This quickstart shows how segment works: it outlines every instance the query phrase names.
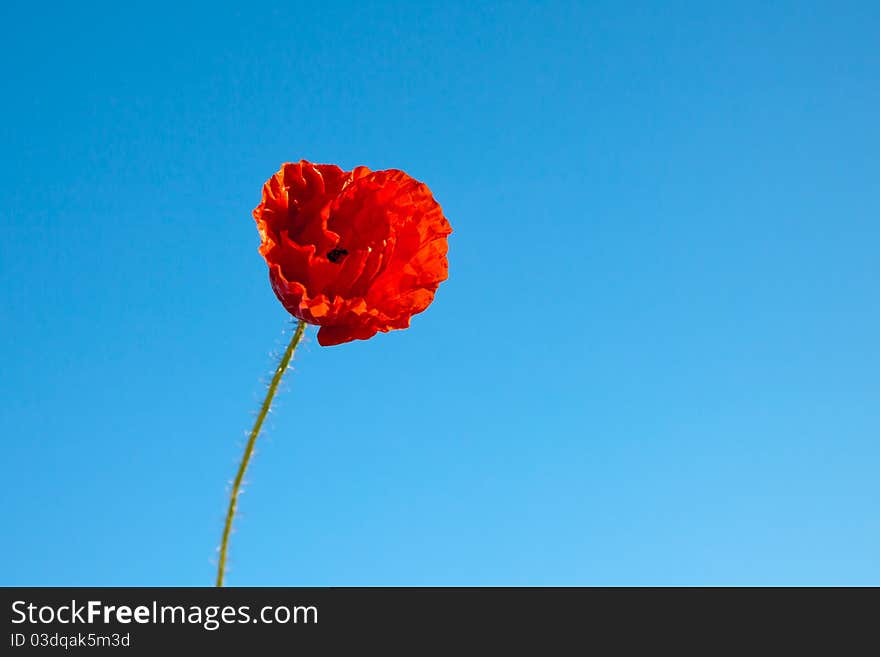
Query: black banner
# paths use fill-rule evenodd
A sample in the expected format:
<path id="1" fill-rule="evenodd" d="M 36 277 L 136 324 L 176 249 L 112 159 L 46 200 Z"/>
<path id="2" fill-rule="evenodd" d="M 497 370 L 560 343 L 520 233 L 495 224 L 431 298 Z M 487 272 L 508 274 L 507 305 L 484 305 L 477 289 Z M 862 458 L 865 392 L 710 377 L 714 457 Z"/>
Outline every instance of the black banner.
<path id="1" fill-rule="evenodd" d="M 837 653 L 845 642 L 873 651 L 877 648 L 878 589 L 462 588 L 6 588 L 2 590 L 6 634 L 2 640 L 3 654 L 115 654 L 138 655 L 231 653 L 308 654 L 421 654 L 439 649 L 454 654 L 471 654 L 477 650 L 517 649 L 517 654 L 570 654 L 604 647 L 619 651 L 651 652 L 689 646 L 713 651 L 733 647 L 750 650 L 789 649 L 800 642 L 815 649 L 823 645 Z"/>

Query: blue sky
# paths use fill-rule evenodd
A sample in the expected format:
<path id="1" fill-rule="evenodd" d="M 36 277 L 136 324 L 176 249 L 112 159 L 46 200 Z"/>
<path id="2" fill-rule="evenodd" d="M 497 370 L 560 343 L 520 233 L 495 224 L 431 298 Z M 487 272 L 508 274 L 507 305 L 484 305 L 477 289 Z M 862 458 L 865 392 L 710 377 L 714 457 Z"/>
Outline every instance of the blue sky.
<path id="1" fill-rule="evenodd" d="M 252 217 L 262 183 L 286 159 L 403 169 L 429 184 L 451 221 L 450 278 L 411 329 L 333 348 L 318 347 L 311 328 L 258 446 L 231 545 L 229 585 L 880 584 L 880 348 L 880 199 L 880 48 L 880 7 L 874 2 L 792 2 L 372 3 L 293 4 L 139 3 L 40 6 L 5 1 L 0 9 L 0 57 L 5 91 L 0 110 L 0 359 L 4 585 L 210 585 L 228 488 L 265 384 L 292 325 L 270 289 Z"/>

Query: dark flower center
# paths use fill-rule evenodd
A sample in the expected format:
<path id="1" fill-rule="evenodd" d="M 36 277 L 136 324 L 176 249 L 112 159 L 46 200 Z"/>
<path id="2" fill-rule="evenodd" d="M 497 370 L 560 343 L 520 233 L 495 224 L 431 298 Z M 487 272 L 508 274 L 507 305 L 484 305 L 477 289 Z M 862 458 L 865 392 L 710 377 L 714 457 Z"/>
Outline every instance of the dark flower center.
<path id="1" fill-rule="evenodd" d="M 334 248 L 325 255 L 331 262 L 336 263 L 340 261 L 344 257 L 349 254 L 346 249 Z"/>

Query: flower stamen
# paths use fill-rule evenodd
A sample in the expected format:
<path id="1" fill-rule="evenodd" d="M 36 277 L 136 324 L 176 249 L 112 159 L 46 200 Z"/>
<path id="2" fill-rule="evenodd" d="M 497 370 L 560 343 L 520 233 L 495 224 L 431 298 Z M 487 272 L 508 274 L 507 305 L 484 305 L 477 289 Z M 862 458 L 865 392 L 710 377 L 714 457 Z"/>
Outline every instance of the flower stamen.
<path id="1" fill-rule="evenodd" d="M 340 261 L 344 257 L 349 254 L 346 249 L 334 248 L 325 255 L 331 262 L 336 263 Z"/>

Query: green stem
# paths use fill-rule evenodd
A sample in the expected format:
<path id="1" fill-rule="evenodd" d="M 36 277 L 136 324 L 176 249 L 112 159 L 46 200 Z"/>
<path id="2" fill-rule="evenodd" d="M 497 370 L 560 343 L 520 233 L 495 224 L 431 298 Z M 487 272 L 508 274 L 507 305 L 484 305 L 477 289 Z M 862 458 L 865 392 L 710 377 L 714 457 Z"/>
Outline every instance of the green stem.
<path id="1" fill-rule="evenodd" d="M 306 324 L 304 321 L 299 321 L 292 338 L 284 353 L 271 381 L 266 395 L 248 439 L 240 466 L 234 479 L 220 547 L 219 560 L 216 583 L 217 587 L 223 587 L 229 539 L 237 505 L 237 500 L 245 473 L 254 449 L 255 443 L 284 373 L 288 366 L 295 350 L 303 336 Z"/>

